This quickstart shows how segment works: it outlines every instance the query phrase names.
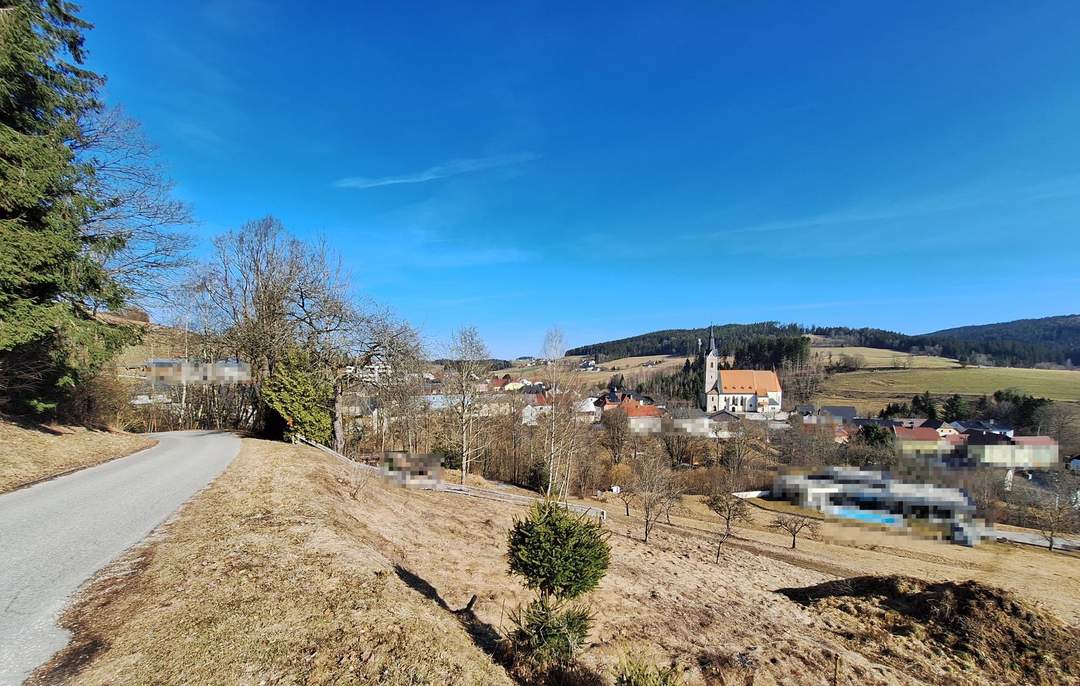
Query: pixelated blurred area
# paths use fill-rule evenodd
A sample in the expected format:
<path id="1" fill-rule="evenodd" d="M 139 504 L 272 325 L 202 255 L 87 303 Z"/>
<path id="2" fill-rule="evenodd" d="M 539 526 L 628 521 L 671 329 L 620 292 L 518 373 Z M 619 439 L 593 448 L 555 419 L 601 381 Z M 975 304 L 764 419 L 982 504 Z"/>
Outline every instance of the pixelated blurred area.
<path id="1" fill-rule="evenodd" d="M 441 457 L 436 454 L 414 454 L 403 452 L 384 452 L 380 461 L 382 477 L 389 483 L 407 488 L 424 489 L 431 489 L 436 488 L 441 480 L 442 474 Z"/>
<path id="2" fill-rule="evenodd" d="M 838 466 L 829 466 L 813 472 L 791 471 L 778 475 L 772 495 L 803 507 L 814 509 L 839 522 L 876 525 L 890 529 L 910 530 L 914 526 L 922 532 L 967 546 L 975 545 L 983 538 L 986 525 L 975 517 L 975 505 L 967 494 L 960 490 L 917 481 L 902 481 L 891 473 Z"/>

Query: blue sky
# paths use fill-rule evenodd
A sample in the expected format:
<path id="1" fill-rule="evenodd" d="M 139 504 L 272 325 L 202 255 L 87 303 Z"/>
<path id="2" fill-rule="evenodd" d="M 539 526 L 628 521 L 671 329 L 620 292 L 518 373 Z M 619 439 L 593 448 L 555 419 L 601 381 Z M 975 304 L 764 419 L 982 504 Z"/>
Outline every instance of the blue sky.
<path id="1" fill-rule="evenodd" d="M 571 346 L 666 328 L 768 320 L 877 326 L 916 334 L 948 326 L 1080 312 L 1080 3 L 834 3 L 810 9 L 807 3 L 334 3 L 268 2 L 156 3 L 84 0 L 84 14 L 98 26 L 88 38 L 92 66 L 108 76 L 107 97 L 144 123 L 184 198 L 194 203 L 201 238 L 271 213 L 299 236 L 323 235 L 344 255 L 360 291 L 413 322 L 435 348 L 459 325 L 477 325 L 496 356 L 536 354 L 548 326 L 559 324 Z"/>

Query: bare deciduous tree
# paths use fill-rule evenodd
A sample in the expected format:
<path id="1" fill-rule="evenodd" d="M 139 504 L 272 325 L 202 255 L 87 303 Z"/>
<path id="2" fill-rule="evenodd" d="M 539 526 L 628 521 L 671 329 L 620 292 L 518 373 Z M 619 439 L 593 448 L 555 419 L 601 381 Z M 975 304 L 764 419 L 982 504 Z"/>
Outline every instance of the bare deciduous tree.
<path id="1" fill-rule="evenodd" d="M 1057 401 L 1045 404 L 1036 411 L 1037 434 L 1053 437 L 1059 444 L 1060 451 L 1065 455 L 1072 455 L 1080 451 L 1080 409 L 1068 403 Z"/>
<path id="2" fill-rule="evenodd" d="M 1048 474 L 1050 489 L 1046 492 L 1041 494 L 1033 505 L 1033 518 L 1036 526 L 1052 551 L 1063 535 L 1080 532 L 1080 478 L 1067 472 L 1063 466 Z"/>
<path id="3" fill-rule="evenodd" d="M 650 534 L 657 521 L 681 495 L 681 487 L 669 465 L 667 455 L 655 444 L 651 444 L 638 454 L 634 462 L 634 467 L 637 477 L 635 491 L 642 508 L 645 522 L 644 541 L 648 542 Z"/>
<path id="4" fill-rule="evenodd" d="M 118 107 L 95 112 L 80 123 L 80 134 L 72 145 L 80 161 L 88 166 L 92 173 L 81 176 L 82 191 L 97 200 L 82 232 L 104 251 L 96 256 L 110 274 L 139 302 L 167 302 L 178 293 L 174 281 L 180 268 L 188 264 L 188 251 L 193 242 L 187 230 L 194 222 L 190 206 L 172 196 L 174 185 L 156 159 L 157 148 L 146 139 L 138 123 L 125 115 Z"/>
<path id="5" fill-rule="evenodd" d="M 804 532 L 814 537 L 818 536 L 820 531 L 820 525 L 818 521 L 810 518 L 793 515 L 777 515 L 771 522 L 772 527 L 785 532 L 792 537 L 791 548 L 795 550 L 797 537 Z"/>
<path id="6" fill-rule="evenodd" d="M 826 377 L 825 369 L 818 356 L 812 355 L 808 360 L 786 363 L 780 374 L 785 394 L 789 398 L 797 403 L 806 403 L 811 401 L 820 391 Z"/>
<path id="7" fill-rule="evenodd" d="M 460 453 L 461 465 L 461 484 L 465 482 L 472 460 L 483 452 L 479 411 L 477 400 L 477 385 L 487 372 L 490 356 L 486 345 L 475 327 L 466 327 L 454 333 L 450 345 L 447 366 L 449 386 L 453 393 L 452 407 L 457 427 L 457 447 Z"/>
<path id="8" fill-rule="evenodd" d="M 612 486 L 618 486 L 619 490 L 616 496 L 619 500 L 623 502 L 626 516 L 630 516 L 630 505 L 636 503 L 637 499 L 637 476 L 634 469 L 628 463 L 621 463 L 614 466 L 611 471 L 610 478 Z"/>
<path id="9" fill-rule="evenodd" d="M 668 457 L 672 468 L 677 468 L 685 464 L 693 469 L 695 457 L 700 452 L 700 440 L 686 431 L 670 430 L 661 433 L 659 437 L 660 443 L 665 453 Z"/>
<path id="10" fill-rule="evenodd" d="M 625 411 L 621 407 L 611 410 L 605 410 L 601 416 L 601 431 L 598 441 L 601 446 L 610 452 L 613 463 L 620 464 L 630 438 L 629 420 Z"/>
<path id="11" fill-rule="evenodd" d="M 543 376 L 549 408 L 541 421 L 545 443 L 548 480 L 545 494 L 549 497 L 558 489 L 565 498 L 567 493 L 574 460 L 584 446 L 583 425 L 577 420 L 575 408 L 576 401 L 573 393 L 575 372 L 563 358 L 565 347 L 563 335 L 559 327 L 552 327 L 546 333 L 541 352 L 544 368 Z"/>
<path id="12" fill-rule="evenodd" d="M 751 519 L 749 506 L 745 500 L 732 494 L 728 488 L 718 488 L 706 498 L 705 505 L 720 518 L 724 526 L 724 532 L 719 538 L 716 553 L 716 563 L 719 563 L 722 545 L 732 536 L 732 527 L 739 523 L 749 523 Z"/>
<path id="13" fill-rule="evenodd" d="M 281 223 L 271 216 L 248 223 L 215 239 L 212 261 L 198 270 L 192 291 L 204 300 L 205 325 L 216 332 L 227 355 L 249 362 L 255 389 L 259 389 L 292 345 L 302 347 L 320 372 L 333 384 L 332 407 L 326 408 L 334 414 L 335 448 L 344 449 L 340 398 L 345 386 L 345 369 L 387 363 L 402 342 L 410 340 L 412 330 L 369 304 L 363 304 L 352 295 L 348 275 L 323 242 L 308 244 L 288 235 Z"/>
<path id="14" fill-rule="evenodd" d="M 762 432 L 755 424 L 745 420 L 739 420 L 733 427 L 728 438 L 723 441 L 720 447 L 720 459 L 729 472 L 732 488 L 738 489 L 743 487 L 747 470 L 751 461 L 762 449 L 763 436 Z"/>

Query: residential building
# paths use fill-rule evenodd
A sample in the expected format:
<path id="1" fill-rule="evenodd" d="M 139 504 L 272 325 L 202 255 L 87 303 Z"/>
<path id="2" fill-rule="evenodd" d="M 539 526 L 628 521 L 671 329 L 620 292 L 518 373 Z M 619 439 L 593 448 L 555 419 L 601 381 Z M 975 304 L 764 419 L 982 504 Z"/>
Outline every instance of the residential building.
<path id="1" fill-rule="evenodd" d="M 845 424 L 851 423 L 856 417 L 858 413 L 855 407 L 851 406 L 823 406 L 817 410 L 816 414 L 820 422 L 826 423 Z"/>
<path id="2" fill-rule="evenodd" d="M 992 420 L 967 420 L 955 421 L 951 423 L 952 427 L 961 434 L 971 430 L 982 432 L 994 433 L 1010 437 L 1014 435 L 1014 429 L 1009 425 L 997 422 Z"/>
<path id="3" fill-rule="evenodd" d="M 1059 463 L 1059 446 L 1052 438 L 1043 436 L 1019 436 L 1011 437 L 1004 434 L 969 430 L 960 434 L 951 434 L 943 437 L 932 427 L 923 426 L 912 429 L 901 427 L 894 427 L 896 450 L 906 457 L 915 457 L 952 467 L 972 467 L 977 465 L 1003 468 L 1042 469 L 1051 468 Z"/>
<path id="4" fill-rule="evenodd" d="M 671 420 L 671 430 L 702 436 L 708 436 L 710 432 L 710 418 L 705 412 L 698 408 L 677 407 L 670 410 Z"/>
<path id="5" fill-rule="evenodd" d="M 629 429 L 636 433 L 660 433 L 663 429 L 662 421 L 665 413 L 661 408 L 627 397 L 620 403 L 621 409 L 626 412 L 629 422 Z"/>
<path id="6" fill-rule="evenodd" d="M 945 438 L 952 435 L 957 435 L 959 432 L 949 423 L 942 420 L 927 420 L 921 424 L 920 428 L 927 428 L 935 430 L 940 437 Z"/>
<path id="7" fill-rule="evenodd" d="M 148 380 L 153 383 L 169 385 L 182 384 L 222 384 L 245 383 L 251 380 L 249 363 L 236 360 L 221 360 L 212 362 L 174 358 L 168 359 L 151 359 L 147 361 L 142 370 Z"/>

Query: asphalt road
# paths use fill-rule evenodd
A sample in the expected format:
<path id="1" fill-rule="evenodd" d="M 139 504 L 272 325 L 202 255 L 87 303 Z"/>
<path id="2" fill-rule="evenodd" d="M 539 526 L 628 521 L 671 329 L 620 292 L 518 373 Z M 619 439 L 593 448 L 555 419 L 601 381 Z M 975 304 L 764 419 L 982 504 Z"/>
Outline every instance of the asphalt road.
<path id="1" fill-rule="evenodd" d="M 241 443 L 235 435 L 221 432 L 188 431 L 152 434 L 160 443 L 153 448 L 24 489 L 0 496 L 0 686 L 16 686 L 69 641 L 69 634 L 55 623 L 72 593 L 97 571 L 142 539 L 223 470 L 235 456 Z"/>

